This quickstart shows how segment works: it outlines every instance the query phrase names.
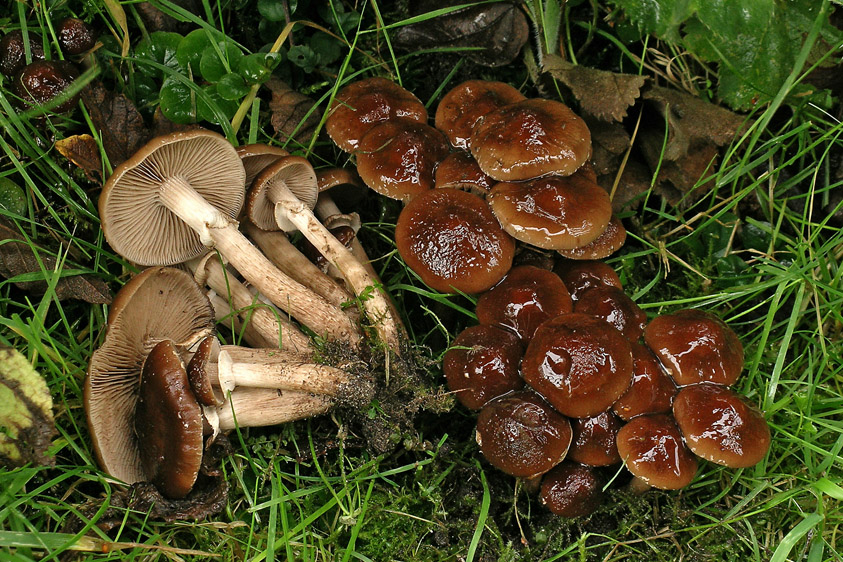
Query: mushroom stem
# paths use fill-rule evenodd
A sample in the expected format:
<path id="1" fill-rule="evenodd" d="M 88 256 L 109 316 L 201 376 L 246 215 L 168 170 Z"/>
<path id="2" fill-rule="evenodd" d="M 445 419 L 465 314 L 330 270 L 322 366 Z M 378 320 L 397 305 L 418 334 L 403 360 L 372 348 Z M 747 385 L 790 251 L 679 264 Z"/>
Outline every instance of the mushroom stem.
<path id="1" fill-rule="evenodd" d="M 627 490 L 632 493 L 636 495 L 641 495 L 652 489 L 652 486 L 639 477 L 634 475 L 627 485 Z"/>
<path id="2" fill-rule="evenodd" d="M 228 395 L 224 404 L 214 409 L 216 416 L 219 430 L 226 431 L 241 427 L 253 427 L 274 425 L 302 419 L 327 412 L 333 403 L 329 397 L 297 392 L 280 391 L 275 389 L 255 388 L 239 388 Z"/>
<path id="3" fill-rule="evenodd" d="M 231 303 L 212 289 L 209 289 L 207 295 L 214 309 L 215 318 L 218 323 L 222 322 L 228 325 L 234 333 L 241 334 L 243 338 L 249 345 L 257 347 L 270 347 L 277 344 L 268 339 L 256 329 L 252 322 L 243 323 L 238 315 L 237 310 L 233 308 Z"/>
<path id="4" fill-rule="evenodd" d="M 351 322 L 341 311 L 321 297 L 281 272 L 237 229 L 236 222 L 213 207 L 184 180 L 177 178 L 167 178 L 159 193 L 160 202 L 198 233 L 205 246 L 214 247 L 251 283 L 273 303 L 289 313 L 317 334 L 356 345 L 360 338 Z"/>

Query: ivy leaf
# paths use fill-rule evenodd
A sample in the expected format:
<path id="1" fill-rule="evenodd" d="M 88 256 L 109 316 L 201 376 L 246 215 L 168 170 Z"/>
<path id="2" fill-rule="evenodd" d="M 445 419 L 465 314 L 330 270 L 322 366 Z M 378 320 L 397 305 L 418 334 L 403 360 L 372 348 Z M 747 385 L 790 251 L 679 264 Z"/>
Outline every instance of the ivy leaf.
<path id="1" fill-rule="evenodd" d="M 19 466 L 30 463 L 45 465 L 54 465 L 54 460 L 47 455 L 47 451 L 56 432 L 52 410 L 52 400 L 45 381 L 24 356 L 13 348 L 0 348 L 0 464 L 8 466 Z"/>

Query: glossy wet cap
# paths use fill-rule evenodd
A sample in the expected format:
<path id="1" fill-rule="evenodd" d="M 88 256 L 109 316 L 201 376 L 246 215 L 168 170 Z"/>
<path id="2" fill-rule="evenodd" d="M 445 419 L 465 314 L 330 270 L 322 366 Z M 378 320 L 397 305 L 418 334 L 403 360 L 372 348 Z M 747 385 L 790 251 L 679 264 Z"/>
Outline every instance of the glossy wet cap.
<path id="1" fill-rule="evenodd" d="M 603 496 L 602 490 L 603 482 L 593 468 L 567 460 L 552 468 L 542 479 L 540 498 L 541 503 L 556 515 L 569 518 L 585 516 L 593 513 L 602 502 Z"/>
<path id="2" fill-rule="evenodd" d="M 470 294 L 482 292 L 499 282 L 510 269 L 514 255 L 515 244 L 513 239 L 502 229 L 484 200 L 475 195 L 458 190 L 430 190 L 412 200 L 401 212 L 395 230 L 396 244 L 400 255 L 411 269 L 430 287 L 441 292 L 461 291 Z"/>
<path id="3" fill-rule="evenodd" d="M 520 183 L 500 182 L 493 187 L 487 199 L 495 215 L 507 232 L 517 239 L 543 249 L 556 250 L 571 249 L 586 245 L 598 238 L 608 225 L 612 215 L 611 203 L 608 193 L 598 185 L 579 174 L 565 177 L 555 176 Z"/>
<path id="4" fill-rule="evenodd" d="M 667 414 L 638 416 L 627 423 L 618 433 L 617 442 L 618 451 L 628 470 L 647 485 L 661 489 L 680 489 L 690 484 L 694 477 L 698 466 L 696 458 L 684 445 L 681 434 L 672 417 Z"/>
<path id="5" fill-rule="evenodd" d="M 70 17 L 62 19 L 56 27 L 56 31 L 59 44 L 63 52 L 67 55 L 79 55 L 93 48 L 96 43 L 96 35 L 92 27 L 91 27 L 81 19 Z"/>
<path id="6" fill-rule="evenodd" d="M 627 421 L 639 415 L 670 412 L 674 396 L 677 392 L 676 385 L 663 369 L 659 361 L 645 345 L 638 343 L 632 343 L 633 363 L 633 380 L 630 387 L 613 406 L 613 411 L 622 419 Z"/>
<path id="7" fill-rule="evenodd" d="M 469 80 L 458 85 L 445 94 L 437 107 L 434 121 L 436 128 L 444 132 L 453 146 L 457 148 L 468 149 L 473 130 L 477 122 L 485 115 L 504 106 L 527 99 L 518 90 L 508 84 L 501 82 L 481 80 Z"/>
<path id="8" fill-rule="evenodd" d="M 543 99 L 527 99 L 500 108 L 485 115 L 475 127 L 470 142 L 471 151 L 483 171 L 499 181 L 521 181 L 553 174 L 565 176 L 572 174 L 582 166 L 591 155 L 591 135 L 585 122 L 561 102 Z"/>
<path id="9" fill-rule="evenodd" d="M 462 189 L 485 197 L 496 182 L 481 170 L 472 156 L 464 151 L 458 151 L 450 154 L 437 165 L 435 173 L 435 188 L 451 188 Z"/>
<path id="10" fill-rule="evenodd" d="M 221 406 L 224 402 L 225 398 L 217 387 L 213 385 L 210 367 L 212 363 L 216 364 L 219 353 L 219 344 L 215 335 L 210 335 L 201 341 L 186 367 L 186 371 L 191 390 L 199 403 L 204 406 Z"/>
<path id="11" fill-rule="evenodd" d="M 645 328 L 644 339 L 648 347 L 654 352 L 678 385 L 682 386 L 702 382 L 710 382 L 726 385 L 733 385 L 738 378 L 743 367 L 743 350 L 742 345 L 734 331 L 715 315 L 705 311 L 694 309 L 686 309 L 654 318 Z"/>
<path id="12" fill-rule="evenodd" d="M 478 417 L 476 439 L 483 455 L 491 464 L 509 475 L 528 478 L 543 474 L 564 459 L 570 445 L 572 436 L 570 423 L 567 418 L 557 412 L 539 396 L 531 391 L 517 391 L 492 400 L 481 409 Z"/>
<path id="13" fill-rule="evenodd" d="M 386 78 L 375 77 L 354 82 L 344 87 L 339 91 L 332 104 L 325 124 L 327 133 L 340 148 L 347 152 L 355 151 L 364 135 L 376 124 L 387 120 L 404 119 L 426 124 L 428 117 L 427 110 L 414 94 Z"/>
<path id="14" fill-rule="evenodd" d="M 575 418 L 571 420 L 573 435 L 573 441 L 567 457 L 582 464 L 593 466 L 607 466 L 620 462 L 621 460 L 617 450 L 616 437 L 624 423 L 610 410 L 588 418 Z"/>
<path id="15" fill-rule="evenodd" d="M 25 54 L 25 45 L 22 32 L 18 29 L 5 34 L 0 41 L 0 72 L 9 77 L 13 76 L 18 72 L 27 64 Z M 45 56 L 40 37 L 32 33 L 29 33 L 29 48 L 32 61 L 43 60 Z"/>
<path id="16" fill-rule="evenodd" d="M 520 376 L 520 363 L 523 352 L 523 345 L 514 334 L 493 326 L 479 325 L 464 329 L 453 341 L 443 360 L 443 369 L 448 388 L 465 407 L 476 410 L 480 408 L 492 399 L 525 386 Z"/>
<path id="17" fill-rule="evenodd" d="M 78 76 L 78 71 L 73 64 L 65 61 L 37 60 L 25 66 L 18 72 L 13 81 L 13 92 L 29 105 L 46 105 L 68 89 L 72 83 Z M 77 93 L 52 108 L 54 112 L 59 113 L 72 110 L 76 105 L 80 95 Z"/>
<path id="18" fill-rule="evenodd" d="M 642 335 L 647 322 L 646 314 L 623 290 L 616 287 L 593 287 L 582 293 L 574 306 L 574 312 L 591 315 L 605 320 L 632 342 L 637 342 Z"/>
<path id="19" fill-rule="evenodd" d="M 559 254 L 566 258 L 578 260 L 598 260 L 607 258 L 624 246 L 626 238 L 626 230 L 621 221 L 618 217 L 613 215 L 609 223 L 602 233 L 593 241 L 586 245 L 568 250 L 557 250 Z"/>
<path id="20" fill-rule="evenodd" d="M 154 346 L 144 363 L 139 386 L 139 394 L 134 419 L 134 427 L 146 480 L 151 481 L 164 496 L 171 498 L 183 498 L 188 494 L 196 480 L 201 465 L 203 449 L 203 425 L 201 408 L 191 390 L 185 368 L 172 341 L 164 340 Z"/>
<path id="21" fill-rule="evenodd" d="M 673 414 L 689 448 L 697 455 L 712 462 L 732 468 L 745 468 L 753 466 L 762 460 L 769 449 L 771 438 L 769 427 L 762 413 L 750 405 L 740 396 L 728 388 L 720 385 L 705 383 L 683 387 L 673 401 Z"/>
<path id="22" fill-rule="evenodd" d="M 434 172 L 437 164 L 448 155 L 447 142 L 443 134 L 426 124 L 402 119 L 386 121 L 371 128 L 361 140 L 355 152 L 357 159 L 357 170 L 362 180 L 372 189 L 382 195 L 405 202 L 434 187 Z"/>
<path id="23" fill-rule="evenodd" d="M 479 298 L 475 307 L 479 323 L 497 326 L 513 332 L 527 344 L 540 325 L 547 320 L 561 314 L 566 314 L 572 312 L 572 301 L 562 280 L 552 272 L 529 265 L 513 267 L 503 280 Z"/>
<path id="24" fill-rule="evenodd" d="M 571 295 L 573 301 L 577 301 L 580 295 L 591 288 L 601 286 L 609 286 L 623 288 L 618 275 L 612 267 L 603 262 L 590 260 L 578 261 L 563 259 L 557 261 L 552 270 L 563 280 Z"/>
<path id="25" fill-rule="evenodd" d="M 522 376 L 529 385 L 543 396 L 560 412 L 571 417 L 590 417 L 607 410 L 628 388 L 632 379 L 632 356 L 630 344 L 626 338 L 603 320 L 583 314 L 567 314 L 552 319 L 541 325 L 530 342 L 522 362 Z"/>

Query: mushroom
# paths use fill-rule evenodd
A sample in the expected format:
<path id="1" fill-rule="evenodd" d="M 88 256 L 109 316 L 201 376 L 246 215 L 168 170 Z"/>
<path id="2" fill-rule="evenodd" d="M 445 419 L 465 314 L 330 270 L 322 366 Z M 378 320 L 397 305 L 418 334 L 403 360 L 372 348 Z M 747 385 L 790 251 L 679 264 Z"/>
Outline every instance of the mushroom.
<path id="1" fill-rule="evenodd" d="M 4 35 L 0 42 L 0 72 L 11 78 L 27 64 L 26 53 L 26 47 L 23 34 L 21 30 L 15 30 Z M 45 56 L 40 37 L 29 33 L 29 50 L 31 61 L 44 60 Z"/>
<path id="2" fill-rule="evenodd" d="M 762 413 L 751 406 L 740 396 L 725 386 L 707 383 L 703 383 L 683 387 L 673 400 L 673 414 L 688 447 L 698 456 L 715 463 L 732 468 L 745 468 L 753 466 L 762 460 L 769 449 L 771 438 L 769 427 Z"/>
<path id="3" fill-rule="evenodd" d="M 233 147 L 220 135 L 200 128 L 157 137 L 117 168 L 106 183 L 100 197 L 99 208 L 103 233 L 113 249 L 130 261 L 144 265 L 169 265 L 183 262 L 206 252 L 209 247 L 214 247 L 251 283 L 274 303 L 319 335 L 353 343 L 357 341 L 356 330 L 345 315 L 320 297 L 282 273 L 241 234 L 234 219 L 243 205 L 245 173 L 240 159 Z"/>
<path id="4" fill-rule="evenodd" d="M 482 324 L 492 325 L 507 329 L 516 334 L 523 342 L 528 343 L 539 326 L 548 319 L 572 312 L 572 301 L 562 280 L 552 272 L 529 265 L 522 265 L 511 269 L 504 279 L 478 299 L 476 309 L 478 321 Z"/>
<path id="5" fill-rule="evenodd" d="M 78 75 L 78 71 L 72 63 L 64 61 L 36 60 L 20 69 L 13 80 L 12 87 L 15 94 L 28 105 L 45 105 L 63 95 Z M 58 113 L 69 111 L 75 107 L 80 95 L 76 93 L 56 104 L 52 109 Z"/>
<path id="6" fill-rule="evenodd" d="M 539 327 L 529 344 L 522 361 L 522 376 L 526 382 L 552 404 L 555 409 L 570 417 L 590 417 L 607 410 L 629 387 L 632 377 L 632 354 L 630 344 L 620 333 L 603 320 L 583 314 L 571 313 L 548 320 Z"/>
<path id="7" fill-rule="evenodd" d="M 603 262 L 590 260 L 577 261 L 564 259 L 556 262 L 553 271 L 562 279 L 571 295 L 572 300 L 576 302 L 581 294 L 593 287 L 602 286 L 613 286 L 622 289 L 622 285 L 618 275 L 610 266 Z"/>
<path id="8" fill-rule="evenodd" d="M 579 298 L 573 307 L 574 312 L 591 315 L 603 319 L 613 326 L 629 340 L 634 343 L 641 337 L 647 322 L 647 315 L 621 288 L 604 286 L 592 288 L 580 294 Z"/>
<path id="9" fill-rule="evenodd" d="M 474 127 L 470 143 L 471 152 L 484 172 L 496 180 L 509 182 L 527 180 L 552 174 L 567 176 L 578 170 L 591 155 L 591 135 L 585 122 L 561 102 L 543 99 L 526 99 L 499 108 L 485 115 Z"/>
<path id="10" fill-rule="evenodd" d="M 584 418 L 574 418 L 571 422 L 573 434 L 573 439 L 571 447 L 568 453 L 568 458 L 585 465 L 596 466 L 607 466 L 620 462 L 621 458 L 618 453 L 616 442 L 616 437 L 623 424 L 621 420 L 610 411 L 605 411 L 595 416 Z"/>
<path id="11" fill-rule="evenodd" d="M 459 291 L 470 294 L 485 291 L 501 280 L 511 267 L 515 246 L 513 239 L 502 229 L 483 199 L 466 191 L 448 190 L 429 190 L 412 200 L 402 211 L 398 219 L 395 231 L 396 246 L 403 260 L 429 287 L 441 292 Z"/>
<path id="12" fill-rule="evenodd" d="M 410 120 L 420 123 L 426 123 L 428 119 L 427 110 L 417 97 L 402 87 L 385 78 L 374 77 L 352 83 L 342 88 L 333 100 L 325 123 L 326 131 L 333 141 L 344 151 L 351 152 L 356 150 L 360 141 L 366 132 L 378 123 L 399 118 Z"/>
<path id="13" fill-rule="evenodd" d="M 443 360 L 443 370 L 448 387 L 465 407 L 474 410 L 479 409 L 490 400 L 514 390 L 522 389 L 524 382 L 520 376 L 519 367 L 523 350 L 522 344 L 514 334 L 493 326 L 480 325 L 467 328 L 456 337 L 445 354 Z"/>
<path id="14" fill-rule="evenodd" d="M 482 171 L 476 161 L 468 152 L 458 151 L 450 154 L 436 166 L 434 177 L 434 187 L 438 189 L 447 188 L 462 189 L 481 196 L 485 197 L 496 182 Z"/>
<path id="15" fill-rule="evenodd" d="M 56 27 L 56 33 L 59 45 L 65 55 L 79 55 L 93 48 L 96 43 L 96 36 L 94 31 L 89 25 L 79 18 L 68 17 L 61 20 Z"/>
<path id="16" fill-rule="evenodd" d="M 607 258 L 618 250 L 624 245 L 626 238 L 626 230 L 621 221 L 617 216 L 613 215 L 609 223 L 602 233 L 593 241 L 581 247 L 565 250 L 564 248 L 556 251 L 565 258 L 580 260 L 598 260 Z"/>
<path id="17" fill-rule="evenodd" d="M 647 325 L 644 331 L 644 339 L 646 344 L 657 356 L 677 384 L 681 386 L 702 382 L 711 382 L 728 386 L 736 382 L 743 367 L 743 348 L 736 334 L 721 320 L 711 313 L 695 309 L 686 309 L 669 314 L 658 316 Z"/>
<path id="18" fill-rule="evenodd" d="M 269 145 L 260 143 L 254 143 L 237 147 L 236 151 L 242 162 L 246 174 L 245 183 L 246 188 L 249 188 L 257 175 L 267 167 L 276 162 L 283 157 L 289 156 L 289 152 L 279 147 Z"/>
<path id="19" fill-rule="evenodd" d="M 482 80 L 468 80 L 453 88 L 443 96 L 437 107 L 434 120 L 436 128 L 445 133 L 453 146 L 462 149 L 468 149 L 473 130 L 478 121 L 487 114 L 504 106 L 524 100 L 525 96 L 516 89 L 508 84 L 501 82 Z"/>
<path id="20" fill-rule="evenodd" d="M 592 467 L 565 460 L 546 473 L 542 480 L 540 492 L 540 501 L 554 514 L 569 518 L 585 516 L 593 513 L 602 502 L 603 495 L 602 490 L 603 483 Z"/>
<path id="21" fill-rule="evenodd" d="M 521 390 L 504 395 L 490 401 L 480 411 L 477 423 L 476 440 L 484 457 L 495 467 L 512 476 L 531 478 L 543 474 L 564 459 L 571 442 L 572 433 L 568 419 L 556 411 L 536 393 L 529 390 Z"/>
<path id="22" fill-rule="evenodd" d="M 633 378 L 630 388 L 613 404 L 613 411 L 622 419 L 627 421 L 639 415 L 671 412 L 672 403 L 677 390 L 673 381 L 664 370 L 660 363 L 649 348 L 639 343 L 632 343 L 633 367 Z"/>

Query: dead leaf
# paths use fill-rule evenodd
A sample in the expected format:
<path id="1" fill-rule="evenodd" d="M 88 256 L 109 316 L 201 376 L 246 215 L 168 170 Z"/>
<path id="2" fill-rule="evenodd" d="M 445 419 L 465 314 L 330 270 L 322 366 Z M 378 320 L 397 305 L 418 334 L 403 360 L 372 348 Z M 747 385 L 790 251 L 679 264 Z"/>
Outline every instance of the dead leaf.
<path id="1" fill-rule="evenodd" d="M 581 111 L 604 121 L 621 121 L 627 114 L 627 110 L 640 95 L 646 79 L 642 76 L 610 72 L 573 64 L 553 54 L 544 56 L 542 70 L 567 86 L 579 103 Z"/>
<path id="2" fill-rule="evenodd" d="M 59 153 L 85 172 L 86 176 L 92 181 L 97 181 L 97 177 L 101 178 L 102 164 L 97 143 L 91 135 L 87 134 L 75 135 L 57 141 L 55 146 Z"/>
<path id="3" fill-rule="evenodd" d="M 412 52 L 424 49 L 449 47 L 454 48 L 477 48 L 481 50 L 467 51 L 461 54 L 476 64 L 492 67 L 508 64 L 516 58 L 529 37 L 529 27 L 524 13 L 513 2 L 494 2 L 457 9 L 451 12 L 425 21 L 400 28 L 393 34 L 393 44 L 396 48 Z M 465 4 L 465 0 L 425 0 L 414 3 L 413 15 L 419 15 L 434 11 Z"/>
<path id="4" fill-rule="evenodd" d="M 622 211 L 636 206 L 640 201 L 639 197 L 650 189 L 652 174 L 646 165 L 634 159 L 629 159 L 626 164 L 612 198 L 612 204 L 613 212 L 617 214 Z M 598 183 L 611 194 L 616 177 L 616 171 L 598 176 Z"/>
<path id="5" fill-rule="evenodd" d="M 133 155 L 150 137 L 141 115 L 133 104 L 126 96 L 109 91 L 100 82 L 93 82 L 82 90 L 82 100 L 88 110 L 92 121 L 100 136 L 103 146 L 112 166 L 115 167 Z"/>
<path id="6" fill-rule="evenodd" d="M 617 170 L 625 153 L 629 149 L 630 136 L 621 124 L 614 122 L 607 122 L 594 119 L 586 119 L 592 137 L 592 157 L 591 161 L 595 171 L 598 175 L 609 174 L 614 174 Z"/>
<path id="7" fill-rule="evenodd" d="M 22 235 L 0 220 L 0 276 L 10 279 L 34 273 L 36 278 L 42 276 L 42 267 L 48 272 L 54 271 L 58 261 L 46 251 L 40 250 L 36 256 L 31 246 L 22 240 Z M 55 290 L 57 300 L 76 299 L 95 304 L 106 304 L 111 302 L 112 295 L 107 285 L 98 277 L 88 274 L 61 277 L 56 283 Z M 46 279 L 35 279 L 13 282 L 20 289 L 33 294 L 43 294 L 48 286 Z M 72 265 L 65 263 L 65 267 L 72 267 Z"/>
<path id="8" fill-rule="evenodd" d="M 312 136 L 321 119 L 320 111 L 316 108 L 308 115 L 315 103 L 312 99 L 292 89 L 281 80 L 273 78 L 265 83 L 266 87 L 271 91 L 272 97 L 269 103 L 271 114 L 271 123 L 277 135 L 281 136 L 282 142 L 291 139 L 303 144 L 307 142 Z"/>

